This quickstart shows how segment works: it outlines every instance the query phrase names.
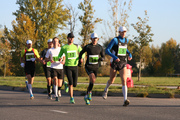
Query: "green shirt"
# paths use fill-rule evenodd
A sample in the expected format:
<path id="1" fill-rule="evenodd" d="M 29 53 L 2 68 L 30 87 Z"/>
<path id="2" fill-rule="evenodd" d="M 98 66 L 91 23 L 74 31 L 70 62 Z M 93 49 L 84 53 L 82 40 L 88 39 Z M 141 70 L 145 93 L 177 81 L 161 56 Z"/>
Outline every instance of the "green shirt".
<path id="1" fill-rule="evenodd" d="M 62 58 L 61 57 L 63 54 L 64 52 L 66 60 L 65 62 L 65 66 L 77 66 L 78 65 L 79 55 L 79 54 L 82 49 L 81 47 L 74 44 L 69 45 L 67 44 L 63 46 L 62 46 L 61 50 L 58 56 L 58 58 Z M 84 57 L 86 55 L 83 55 L 83 59 Z"/>

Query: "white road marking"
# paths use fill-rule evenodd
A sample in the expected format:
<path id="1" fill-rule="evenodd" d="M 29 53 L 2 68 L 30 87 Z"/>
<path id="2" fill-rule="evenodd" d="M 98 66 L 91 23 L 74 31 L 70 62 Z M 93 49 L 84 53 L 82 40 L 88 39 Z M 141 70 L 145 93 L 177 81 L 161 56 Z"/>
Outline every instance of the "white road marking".
<path id="1" fill-rule="evenodd" d="M 68 112 L 56 110 L 49 110 L 51 111 L 60 113 L 64 113 L 64 114 L 68 113 Z"/>

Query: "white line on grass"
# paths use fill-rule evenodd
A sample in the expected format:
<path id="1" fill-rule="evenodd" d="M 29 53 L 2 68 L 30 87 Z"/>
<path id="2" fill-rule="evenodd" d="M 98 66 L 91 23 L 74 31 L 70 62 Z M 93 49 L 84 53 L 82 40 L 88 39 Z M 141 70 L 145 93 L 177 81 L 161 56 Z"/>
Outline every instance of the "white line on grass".
<path id="1" fill-rule="evenodd" d="M 56 110 L 49 110 L 51 111 L 60 113 L 64 113 L 64 114 L 68 113 L 68 112 Z"/>

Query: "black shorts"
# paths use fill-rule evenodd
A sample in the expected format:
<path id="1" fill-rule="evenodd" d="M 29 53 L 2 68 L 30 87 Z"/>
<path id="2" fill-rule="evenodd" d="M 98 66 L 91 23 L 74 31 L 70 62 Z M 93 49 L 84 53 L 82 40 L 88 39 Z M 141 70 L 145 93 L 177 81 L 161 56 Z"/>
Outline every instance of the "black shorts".
<path id="1" fill-rule="evenodd" d="M 95 77 L 97 77 L 98 68 L 94 67 L 94 68 L 89 66 L 85 66 L 85 69 L 88 75 L 91 75 L 89 74 L 94 73 Z"/>
<path id="2" fill-rule="evenodd" d="M 46 67 L 46 65 L 43 66 L 43 67 L 46 78 L 50 78 L 49 77 L 53 78 L 52 74 L 51 73 L 51 68 L 50 67 Z"/>
<path id="3" fill-rule="evenodd" d="M 73 85 L 73 87 L 76 87 L 77 86 L 78 72 L 78 67 L 76 66 L 65 66 L 65 68 L 66 74 L 68 79 L 69 85 Z"/>
<path id="4" fill-rule="evenodd" d="M 57 77 L 59 79 L 63 79 L 64 75 L 64 73 L 63 69 L 55 69 L 51 68 L 52 74 L 53 77 Z"/>
<path id="5" fill-rule="evenodd" d="M 111 68 L 117 71 L 119 71 L 123 69 L 125 67 L 126 67 L 127 62 L 125 61 L 121 61 L 117 63 L 118 62 L 113 61 L 111 65 Z"/>
<path id="6" fill-rule="evenodd" d="M 28 75 L 30 74 L 32 78 L 33 77 L 35 76 L 35 67 L 33 70 L 32 68 L 28 69 L 26 67 L 25 72 L 25 74 Z"/>

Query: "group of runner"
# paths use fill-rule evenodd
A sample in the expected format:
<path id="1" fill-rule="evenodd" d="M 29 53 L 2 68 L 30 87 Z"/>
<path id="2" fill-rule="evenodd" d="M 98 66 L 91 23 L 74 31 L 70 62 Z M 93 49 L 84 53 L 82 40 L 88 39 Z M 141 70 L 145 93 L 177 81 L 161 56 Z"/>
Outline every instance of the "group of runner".
<path id="1" fill-rule="evenodd" d="M 68 43 L 60 48 L 61 43 L 57 37 L 48 40 L 48 48 L 42 51 L 41 57 L 38 53 L 37 50 L 32 48 L 32 41 L 27 39 L 26 45 L 28 47 L 21 52 L 21 65 L 24 69 L 28 80 L 26 84 L 30 94 L 30 99 L 34 99 L 34 96 L 32 92 L 32 85 L 34 80 L 35 68 L 35 61 L 42 62 L 47 82 L 48 99 L 52 99 L 51 91 L 55 91 L 54 92 L 55 101 L 59 101 L 59 97 L 61 96 L 61 88 L 64 83 L 65 86 L 65 91 L 68 92 L 69 90 L 70 99 L 70 103 L 74 104 L 75 102 L 73 95 L 73 87 L 77 87 L 78 73 L 78 68 L 83 62 L 85 55 L 85 51 L 87 54 L 87 58 L 85 66 L 85 69 L 89 77 L 89 85 L 86 94 L 84 98 L 86 105 L 90 105 L 90 101 L 92 101 L 92 92 L 93 86 L 96 80 L 99 64 L 99 62 L 105 60 L 105 55 L 104 51 L 102 47 L 98 42 L 99 39 L 96 33 L 91 33 L 91 43 L 87 45 L 82 49 L 79 45 L 73 43 L 74 39 L 73 33 L 69 33 L 67 36 Z M 126 65 L 127 63 L 126 56 L 128 53 L 128 60 L 132 60 L 132 56 L 127 47 L 128 39 L 125 38 L 126 33 L 127 29 L 124 27 L 119 27 L 119 36 L 112 39 L 105 51 L 109 55 L 113 58 L 111 65 L 110 72 L 110 79 L 108 80 L 102 96 L 105 99 L 107 99 L 108 89 L 111 84 L 115 81 L 116 73 L 118 70 L 119 72 L 122 83 L 122 88 L 123 92 L 124 100 L 123 106 L 127 106 L 131 102 L 127 98 L 127 85 L 126 87 L 127 71 Z M 68 81 L 68 83 L 64 81 L 64 73 L 65 71 Z M 51 86 L 53 86 L 53 90 L 51 90 Z"/>

